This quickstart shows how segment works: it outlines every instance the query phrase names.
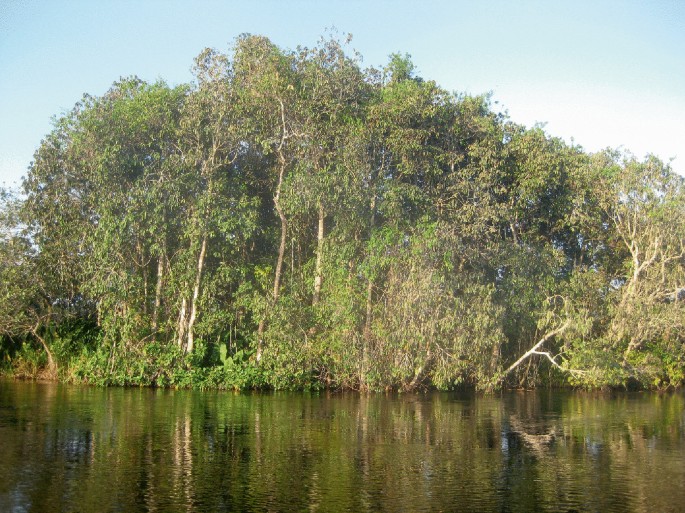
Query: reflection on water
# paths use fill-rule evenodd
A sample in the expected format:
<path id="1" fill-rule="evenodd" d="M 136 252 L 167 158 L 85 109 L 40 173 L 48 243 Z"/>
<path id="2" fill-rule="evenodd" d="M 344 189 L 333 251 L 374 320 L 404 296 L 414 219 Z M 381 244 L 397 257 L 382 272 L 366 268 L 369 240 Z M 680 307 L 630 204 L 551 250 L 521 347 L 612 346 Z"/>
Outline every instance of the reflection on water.
<path id="1" fill-rule="evenodd" d="M 0 381 L 0 511 L 123 511 L 320 511 L 324 512 L 467 511 L 681 511 L 685 502 L 685 402 L 683 394 L 595 394 L 560 392 L 508 393 L 501 396 L 439 394 L 388 396 L 361 396 L 354 394 L 243 394 L 132 389 L 103 389 Z"/>

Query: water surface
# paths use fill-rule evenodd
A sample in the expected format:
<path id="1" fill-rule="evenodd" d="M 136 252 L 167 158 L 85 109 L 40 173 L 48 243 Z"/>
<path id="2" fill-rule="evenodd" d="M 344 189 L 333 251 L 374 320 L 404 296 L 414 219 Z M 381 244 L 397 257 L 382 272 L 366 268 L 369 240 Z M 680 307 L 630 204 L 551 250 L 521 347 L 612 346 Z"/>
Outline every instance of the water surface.
<path id="1" fill-rule="evenodd" d="M 389 512 L 533 511 L 662 512 L 685 510 L 685 398 L 683 394 L 594 394 L 573 392 L 541 391 L 490 396 L 440 393 L 416 395 L 298 394 L 294 393 L 246 394 L 130 389 L 108 389 L 0 381 L 0 512 L 254 511 Z"/>

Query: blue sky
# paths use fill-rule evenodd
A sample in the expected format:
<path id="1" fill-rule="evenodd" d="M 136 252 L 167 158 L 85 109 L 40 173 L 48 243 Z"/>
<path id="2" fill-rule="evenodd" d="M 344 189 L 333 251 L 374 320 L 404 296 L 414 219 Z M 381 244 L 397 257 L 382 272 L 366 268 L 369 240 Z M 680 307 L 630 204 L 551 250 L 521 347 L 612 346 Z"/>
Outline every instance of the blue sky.
<path id="1" fill-rule="evenodd" d="M 507 109 L 512 120 L 529 125 L 545 121 L 548 133 L 582 145 L 589 152 L 608 147 L 622 147 L 641 157 L 650 151 L 665 160 L 675 157 L 673 168 L 685 176 L 685 2 L 681 0 L 623 1 L 476 1 L 399 1 L 350 0 L 346 1 L 68 0 L 0 0 L 0 184 L 15 185 L 25 172 L 41 139 L 51 130 L 51 117 L 70 109 L 83 93 L 102 95 L 119 76 L 137 75 L 149 82 L 161 78 L 173 85 L 191 80 L 190 69 L 194 56 L 207 46 L 227 51 L 236 35 L 247 32 L 266 35 L 283 48 L 314 44 L 330 26 L 353 36 L 352 46 L 363 54 L 365 65 L 383 66 L 391 52 L 410 53 L 420 75 L 452 91 L 480 94 L 491 90 L 498 107 Z"/>

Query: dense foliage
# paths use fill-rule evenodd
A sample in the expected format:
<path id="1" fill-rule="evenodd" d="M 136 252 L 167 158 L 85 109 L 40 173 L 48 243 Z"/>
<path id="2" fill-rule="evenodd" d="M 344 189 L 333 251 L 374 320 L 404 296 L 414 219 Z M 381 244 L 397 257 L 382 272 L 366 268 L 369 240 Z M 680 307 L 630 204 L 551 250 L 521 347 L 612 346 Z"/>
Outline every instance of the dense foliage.
<path id="1" fill-rule="evenodd" d="M 129 78 L 118 81 L 102 97 L 86 96 L 59 120 L 37 150 L 20 196 L 3 192 L 0 249 L 0 354 L 6 372 L 89 383 L 167 386 L 390 389 L 520 386 L 551 384 L 669 387 L 685 383 L 685 183 L 661 161 L 608 151 L 593 155 L 546 134 L 541 127 L 526 128 L 491 110 L 488 96 L 455 95 L 416 75 L 408 56 L 392 55 L 385 69 L 361 69 L 359 58 L 334 37 L 313 47 L 284 51 L 262 36 L 239 36 L 229 55 L 207 49 L 196 58 L 193 83 L 176 87 Z"/>

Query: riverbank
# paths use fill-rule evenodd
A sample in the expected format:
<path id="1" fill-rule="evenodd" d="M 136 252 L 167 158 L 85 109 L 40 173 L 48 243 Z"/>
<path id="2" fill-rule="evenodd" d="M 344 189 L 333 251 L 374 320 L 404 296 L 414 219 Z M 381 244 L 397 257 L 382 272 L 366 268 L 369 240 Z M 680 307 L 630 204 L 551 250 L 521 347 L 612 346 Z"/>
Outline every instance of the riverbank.
<path id="1" fill-rule="evenodd" d="M 557 389 L 599 391 L 621 390 L 626 391 L 656 391 L 679 390 L 683 387 L 673 385 L 659 386 L 628 377 L 621 382 L 592 384 L 581 384 L 568 380 L 568 375 L 551 369 L 547 379 L 538 379 L 531 383 L 517 383 L 503 379 L 501 374 L 490 379 L 488 387 L 479 383 L 456 382 L 448 387 L 439 387 L 425 379 L 413 387 L 390 385 L 372 387 L 337 383 L 333 380 L 323 381 L 313 372 L 308 375 L 302 372 L 297 379 L 286 380 L 282 374 L 249 358 L 239 364 L 230 358 L 221 365 L 200 366 L 197 361 L 178 355 L 178 360 L 170 360 L 171 365 L 156 367 L 138 360 L 111 372 L 107 368 L 96 366 L 99 359 L 83 354 L 66 362 L 61 362 L 51 369 L 45 363 L 45 359 L 40 350 L 30 350 L 24 349 L 0 369 L 0 378 L 11 380 L 54 383 L 92 385 L 100 387 L 140 387 L 185 390 L 229 390 L 238 391 L 263 390 L 389 392 L 424 392 L 432 390 L 456 390 L 488 392 L 507 390 Z"/>

